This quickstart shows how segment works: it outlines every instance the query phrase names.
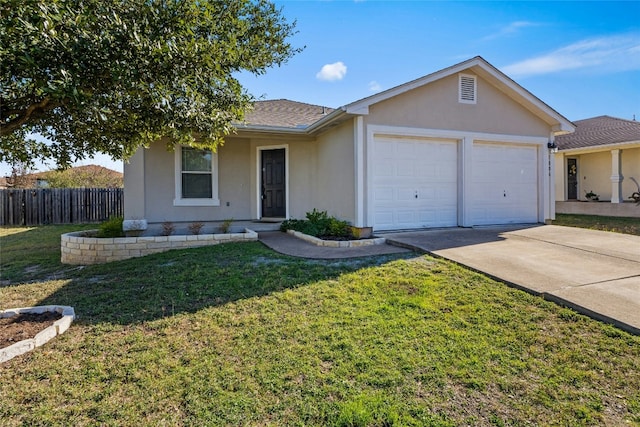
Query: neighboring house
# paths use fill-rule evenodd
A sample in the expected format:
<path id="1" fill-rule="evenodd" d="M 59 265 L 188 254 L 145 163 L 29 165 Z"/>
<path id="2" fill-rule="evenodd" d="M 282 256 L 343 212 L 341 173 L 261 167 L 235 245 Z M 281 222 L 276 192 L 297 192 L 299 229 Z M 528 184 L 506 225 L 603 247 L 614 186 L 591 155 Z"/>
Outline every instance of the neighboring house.
<path id="1" fill-rule="evenodd" d="M 55 170 L 16 175 L 12 177 L 5 177 L 4 182 L 5 188 L 104 188 L 121 188 L 123 185 L 123 173 L 97 165 L 85 165 L 83 166 L 78 166 L 61 171 Z M 0 178 L 0 188 L 2 188 L 3 182 Z"/>
<path id="2" fill-rule="evenodd" d="M 125 167 L 125 218 L 129 220 L 145 219 L 150 223 L 169 221 L 264 220 L 305 217 L 305 213 L 316 208 L 358 226 L 381 230 L 519 223 L 542 223 L 554 216 L 553 180 L 549 173 L 549 145 L 556 135 L 574 131 L 572 123 L 479 56 L 453 66 L 336 109 L 283 100 L 257 102 L 247 119 L 216 153 L 177 146 L 175 152 L 167 151 L 165 141 L 158 141 L 146 149 L 140 148 Z"/>
<path id="3" fill-rule="evenodd" d="M 555 156 L 555 196 L 558 213 L 587 213 L 605 215 L 640 216 L 640 210 L 629 197 L 635 192 L 640 191 L 635 181 L 640 182 L 640 122 L 605 116 L 600 116 L 575 122 L 576 130 L 573 134 L 556 137 L 558 151 Z M 587 200 L 586 193 L 596 193 L 600 201 L 609 203 L 586 204 L 577 202 Z"/>

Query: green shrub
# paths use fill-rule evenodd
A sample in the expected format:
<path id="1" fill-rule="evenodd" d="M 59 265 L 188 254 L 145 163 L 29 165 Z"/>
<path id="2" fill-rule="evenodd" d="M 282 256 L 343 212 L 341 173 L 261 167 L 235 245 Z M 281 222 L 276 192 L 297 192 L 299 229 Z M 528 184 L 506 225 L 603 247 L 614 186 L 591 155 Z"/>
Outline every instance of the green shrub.
<path id="1" fill-rule="evenodd" d="M 281 231 L 294 230 L 309 235 L 317 237 L 336 237 L 345 238 L 352 237 L 351 227 L 348 222 L 340 220 L 334 217 L 329 217 L 326 211 L 319 211 L 315 209 L 306 213 L 306 220 L 292 219 L 283 221 L 280 227 Z"/>
<path id="2" fill-rule="evenodd" d="M 312 223 L 319 224 L 325 223 L 330 220 L 329 219 L 327 211 L 319 211 L 314 208 L 311 212 L 307 212 L 306 215 L 307 220 Z"/>
<path id="3" fill-rule="evenodd" d="M 101 238 L 105 238 L 124 237 L 124 233 L 122 227 L 123 221 L 123 217 L 111 217 L 110 219 L 100 224 L 98 230 L 97 237 Z"/>
<path id="4" fill-rule="evenodd" d="M 352 236 L 352 230 L 350 224 L 346 221 L 339 220 L 335 218 L 331 218 L 329 224 L 328 231 L 328 235 L 332 236 L 341 237 L 348 237 Z"/>

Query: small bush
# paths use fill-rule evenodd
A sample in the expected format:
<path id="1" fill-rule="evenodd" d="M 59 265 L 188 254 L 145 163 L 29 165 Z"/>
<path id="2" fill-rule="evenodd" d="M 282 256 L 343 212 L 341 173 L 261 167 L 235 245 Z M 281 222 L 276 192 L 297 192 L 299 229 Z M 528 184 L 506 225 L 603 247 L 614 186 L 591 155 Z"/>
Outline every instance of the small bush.
<path id="1" fill-rule="evenodd" d="M 307 212 L 306 215 L 307 220 L 312 223 L 317 224 L 321 224 L 325 223 L 329 221 L 329 219 L 327 211 L 319 211 L 314 208 L 311 212 Z"/>
<path id="2" fill-rule="evenodd" d="M 328 230 L 328 235 L 332 236 L 341 237 L 352 237 L 352 231 L 351 227 L 349 223 L 345 221 L 339 220 L 335 218 L 331 218 L 329 223 Z"/>
<path id="3" fill-rule="evenodd" d="M 162 230 L 161 234 L 164 236 L 168 236 L 172 234 L 175 230 L 175 226 L 172 222 L 168 221 L 166 221 L 162 223 Z"/>
<path id="4" fill-rule="evenodd" d="M 122 227 L 124 217 L 111 217 L 110 219 L 100 224 L 98 230 L 97 237 L 102 238 L 107 238 L 124 237 L 124 233 Z"/>
<path id="5" fill-rule="evenodd" d="M 189 231 L 194 235 L 199 235 L 204 225 L 204 223 L 200 222 L 193 222 L 195 223 L 191 223 L 188 227 Z"/>
<path id="6" fill-rule="evenodd" d="M 222 233 L 225 234 L 229 233 L 230 231 L 233 220 L 233 218 L 231 218 L 223 221 L 220 228 L 221 228 Z"/>
<path id="7" fill-rule="evenodd" d="M 353 238 L 351 227 L 348 222 L 340 220 L 334 217 L 329 217 L 326 211 L 319 211 L 313 208 L 313 211 L 306 213 L 306 220 L 302 220 L 294 219 L 283 221 L 280 227 L 281 231 L 294 230 L 309 235 L 317 237 L 342 238 Z"/>

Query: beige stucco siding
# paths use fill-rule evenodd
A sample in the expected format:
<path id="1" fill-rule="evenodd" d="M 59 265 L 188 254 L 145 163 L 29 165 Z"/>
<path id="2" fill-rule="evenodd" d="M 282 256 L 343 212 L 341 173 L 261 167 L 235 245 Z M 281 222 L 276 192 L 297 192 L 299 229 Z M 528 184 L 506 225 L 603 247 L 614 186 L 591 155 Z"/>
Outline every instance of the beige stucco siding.
<path id="1" fill-rule="evenodd" d="M 477 104 L 466 104 L 458 102 L 458 75 L 452 75 L 371 106 L 369 113 L 365 118 L 365 124 L 387 125 L 434 129 L 454 130 L 500 134 L 536 136 L 549 137 L 550 132 L 549 126 L 511 98 L 478 76 L 477 81 Z"/>
<path id="2" fill-rule="evenodd" d="M 275 137 L 273 138 L 255 138 L 251 140 L 250 162 L 253 166 L 251 170 L 251 206 L 252 218 L 261 217 L 259 196 L 260 176 L 259 172 L 260 150 L 282 148 L 286 149 L 286 158 L 288 175 L 286 179 L 287 183 L 288 213 L 289 218 L 304 218 L 305 212 L 311 209 L 314 191 L 316 154 L 316 148 L 313 142 L 306 139 L 291 137 L 282 138 Z"/>
<path id="3" fill-rule="evenodd" d="M 288 136 L 268 138 L 260 137 L 229 137 L 218 151 L 218 190 L 220 206 L 174 206 L 175 190 L 175 153 L 166 150 L 165 142 L 159 141 L 136 154 L 128 167 L 125 212 L 126 219 L 145 218 L 149 223 L 195 221 L 219 221 L 231 218 L 238 220 L 250 220 L 260 217 L 260 150 L 282 148 L 286 149 L 288 214 L 289 218 L 304 218 L 306 213 L 315 208 L 328 211 L 341 218 L 353 220 L 353 183 L 344 182 L 348 175 L 352 180 L 353 149 L 348 139 L 349 131 L 348 126 L 328 133 L 335 135 L 317 141 L 307 138 L 299 138 Z M 318 154 L 319 144 L 327 151 Z"/>
<path id="4" fill-rule="evenodd" d="M 599 195 L 601 200 L 611 200 L 611 154 L 608 152 L 600 152 L 598 153 L 588 154 L 582 155 L 578 157 L 579 199 L 585 199 L 585 194 L 591 191 Z"/>
<path id="5" fill-rule="evenodd" d="M 621 168 L 624 179 L 622 185 L 622 195 L 625 200 L 628 200 L 632 193 L 638 191 L 637 186 L 628 178 L 632 177 L 640 183 L 640 148 L 633 148 L 635 149 L 622 150 L 621 155 L 621 162 L 622 166 Z"/>
<path id="6" fill-rule="evenodd" d="M 250 219 L 250 188 L 249 141 L 236 138 L 226 142 L 218 151 L 218 174 L 220 206 L 174 206 L 175 190 L 175 153 L 167 150 L 164 142 L 160 141 L 152 144 L 149 148 L 144 150 L 144 180 L 146 184 L 146 190 L 143 195 L 144 201 L 144 217 L 151 223 L 167 221 L 177 222 L 182 221 L 213 221 L 233 218 L 238 220 Z M 137 215 L 125 204 L 125 217 L 129 219 Z M 130 193 L 140 194 L 135 188 Z"/>
<path id="7" fill-rule="evenodd" d="M 146 150 L 140 147 L 133 156 L 129 160 L 124 162 L 124 207 L 126 219 L 141 219 L 145 218 L 145 174 L 144 159 Z"/>
<path id="8" fill-rule="evenodd" d="M 329 214 L 341 219 L 355 223 L 355 181 L 354 170 L 355 166 L 354 153 L 354 122 L 350 120 L 320 135 L 317 140 L 317 168 L 316 179 L 313 184 L 315 188 L 312 207 L 321 210 L 327 210 Z"/>
<path id="9" fill-rule="evenodd" d="M 585 193 L 592 191 L 600 196 L 600 200 L 610 201 L 612 197 L 612 156 L 611 150 L 585 153 L 556 153 L 556 174 L 555 201 L 566 201 L 566 168 L 567 158 L 576 158 L 578 163 L 578 196 L 580 200 L 585 200 Z M 640 182 L 640 148 L 620 149 L 621 166 L 620 171 L 623 177 L 622 186 L 622 201 L 629 200 L 629 196 L 638 188 L 629 178 L 633 177 Z"/>

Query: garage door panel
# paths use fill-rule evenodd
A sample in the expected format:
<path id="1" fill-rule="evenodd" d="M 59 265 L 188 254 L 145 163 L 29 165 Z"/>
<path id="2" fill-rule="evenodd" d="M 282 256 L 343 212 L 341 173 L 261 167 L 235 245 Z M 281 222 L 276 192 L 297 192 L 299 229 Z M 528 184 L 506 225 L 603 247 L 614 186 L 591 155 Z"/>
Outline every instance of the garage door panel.
<path id="1" fill-rule="evenodd" d="M 377 230 L 450 226 L 457 226 L 457 193 L 458 151 L 456 142 L 386 137 L 376 139 L 375 143 L 373 180 L 374 194 L 374 204 L 373 208 L 374 226 Z"/>
<path id="2" fill-rule="evenodd" d="M 530 223 L 537 222 L 538 191 L 537 158 L 537 148 L 533 146 L 494 144 L 475 143 L 473 148 L 471 213 L 473 225 L 481 225 L 515 223 Z"/>
<path id="3" fill-rule="evenodd" d="M 374 200 L 377 202 L 387 201 L 391 201 L 391 203 L 394 199 L 394 190 L 391 188 L 376 188 L 374 192 Z"/>
<path id="4" fill-rule="evenodd" d="M 416 191 L 412 188 L 398 188 L 397 191 L 397 201 L 402 202 L 410 202 L 414 201 L 415 197 L 414 195 Z"/>

